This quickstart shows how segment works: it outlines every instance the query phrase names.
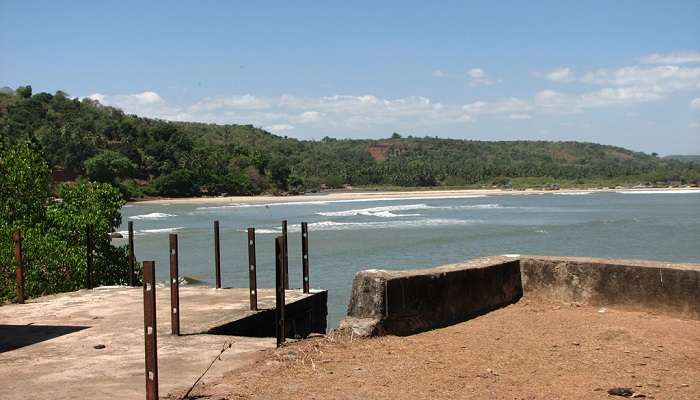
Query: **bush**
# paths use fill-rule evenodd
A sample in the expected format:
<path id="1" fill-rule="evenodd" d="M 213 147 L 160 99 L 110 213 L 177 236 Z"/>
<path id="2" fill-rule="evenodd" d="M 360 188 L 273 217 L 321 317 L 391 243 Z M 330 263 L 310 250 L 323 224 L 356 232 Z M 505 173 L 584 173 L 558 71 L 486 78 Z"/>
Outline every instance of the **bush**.
<path id="1" fill-rule="evenodd" d="M 167 175 L 162 176 L 156 179 L 153 183 L 155 189 L 158 194 L 164 196 L 180 197 L 195 196 L 201 193 L 194 174 L 187 170 L 179 169 Z"/>
<path id="2" fill-rule="evenodd" d="M 118 178 L 128 178 L 133 176 L 136 170 L 136 166 L 125 156 L 120 153 L 113 151 L 105 151 L 85 161 L 85 169 L 88 176 L 93 181 L 110 183 L 115 184 Z"/>
<path id="3" fill-rule="evenodd" d="M 45 162 L 27 147 L 16 147 L 0 154 L 0 164 L 3 168 L 0 186 L 14 181 L 18 188 L 26 188 L 26 192 L 1 190 L 0 195 L 0 207 L 16 207 L 17 212 L 0 214 L 0 301 L 15 297 L 15 266 L 13 232 L 19 228 L 22 233 L 23 256 L 25 275 L 25 293 L 30 297 L 59 292 L 75 290 L 84 287 L 86 280 L 86 224 L 93 224 L 94 264 L 92 280 L 94 285 L 105 285 L 124 284 L 129 281 L 127 247 L 112 247 L 109 238 L 110 232 L 121 223 L 121 208 L 124 202 L 118 189 L 107 183 L 81 183 L 61 186 L 57 192 L 61 199 L 46 205 L 46 200 L 49 196 L 48 185 L 44 183 L 43 174 L 49 175 Z"/>

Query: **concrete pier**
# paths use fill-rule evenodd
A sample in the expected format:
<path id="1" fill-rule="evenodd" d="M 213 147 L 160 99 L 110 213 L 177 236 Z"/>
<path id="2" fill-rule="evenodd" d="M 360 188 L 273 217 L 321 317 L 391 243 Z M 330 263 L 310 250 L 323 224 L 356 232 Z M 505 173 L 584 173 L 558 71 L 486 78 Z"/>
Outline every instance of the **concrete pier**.
<path id="1" fill-rule="evenodd" d="M 145 397 L 143 303 L 143 288 L 101 287 L 93 289 L 42 297 L 30 300 L 25 304 L 13 304 L 0 307 L 0 384 L 3 399 L 132 399 Z M 273 319 L 267 319 L 275 303 L 274 289 L 258 289 L 258 311 L 249 311 L 249 289 L 218 289 L 187 285 L 179 287 L 181 336 L 172 336 L 170 330 L 170 289 L 166 286 L 157 288 L 157 322 L 160 393 L 164 395 L 174 391 L 184 391 L 198 378 L 226 346 L 225 351 L 203 380 L 220 378 L 224 372 L 248 365 L 264 350 L 275 348 Z M 325 333 L 326 291 L 314 291 L 306 295 L 300 290 L 287 290 L 286 294 L 288 319 L 295 322 L 287 332 L 288 337 L 303 336 L 310 332 Z M 253 326 L 260 337 L 231 336 L 231 332 L 241 334 Z"/>

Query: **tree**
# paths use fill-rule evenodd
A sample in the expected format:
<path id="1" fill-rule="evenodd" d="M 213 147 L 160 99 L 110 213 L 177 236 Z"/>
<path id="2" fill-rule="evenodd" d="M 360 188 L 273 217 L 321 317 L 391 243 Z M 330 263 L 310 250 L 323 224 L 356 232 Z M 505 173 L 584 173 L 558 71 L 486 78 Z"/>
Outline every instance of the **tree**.
<path id="1" fill-rule="evenodd" d="M 28 99 L 32 97 L 32 88 L 29 84 L 25 86 L 19 86 L 16 90 L 17 95 L 24 99 Z"/>
<path id="2" fill-rule="evenodd" d="M 120 153 L 114 151 L 108 150 L 90 158 L 85 161 L 85 169 L 88 176 L 93 181 L 109 183 L 116 183 L 118 178 L 128 178 L 134 175 L 136 167 L 128 158 Z"/>
<path id="3" fill-rule="evenodd" d="M 61 186 L 58 191 L 59 200 L 50 202 L 48 167 L 38 154 L 26 145 L 19 145 L 0 153 L 0 300 L 10 299 L 14 294 L 13 276 L 14 272 L 14 258 L 12 232 L 19 228 L 22 234 L 26 288 L 26 293 L 30 296 L 80 289 L 84 285 L 86 266 L 85 237 L 87 223 L 94 226 L 95 262 L 93 281 L 96 285 L 124 284 L 128 281 L 127 255 L 126 247 L 114 247 L 109 242 L 109 233 L 121 223 L 121 208 L 124 203 L 118 190 L 106 183 L 81 183 Z"/>
<path id="4" fill-rule="evenodd" d="M 270 177 L 273 183 L 278 189 L 283 190 L 287 190 L 288 186 L 288 180 L 290 173 L 290 169 L 286 160 L 279 158 L 272 161 L 270 165 Z"/>
<path id="5" fill-rule="evenodd" d="M 44 219 L 46 204 L 50 193 L 49 188 L 50 176 L 48 166 L 38 153 L 32 150 L 26 145 L 19 145 L 0 153 L 0 218 L 3 218 L 3 222 L 9 225 L 21 225 L 34 224 Z"/>
<path id="6" fill-rule="evenodd" d="M 391 139 L 401 139 L 402 137 L 399 133 L 395 132 L 394 132 L 391 137 Z"/>
<path id="7" fill-rule="evenodd" d="M 182 197 L 198 195 L 200 192 L 194 174 L 187 170 L 179 169 L 167 175 L 161 176 L 154 181 L 154 187 L 158 194 L 165 196 Z"/>

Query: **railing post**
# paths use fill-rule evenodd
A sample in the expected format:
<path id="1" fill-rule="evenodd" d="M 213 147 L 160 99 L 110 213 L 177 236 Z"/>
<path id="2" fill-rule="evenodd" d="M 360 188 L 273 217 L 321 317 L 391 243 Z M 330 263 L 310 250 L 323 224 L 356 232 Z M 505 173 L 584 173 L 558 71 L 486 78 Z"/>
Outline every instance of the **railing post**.
<path id="1" fill-rule="evenodd" d="M 285 336 L 286 332 L 285 325 L 285 299 L 284 276 L 284 236 L 278 236 L 275 241 L 276 267 L 276 306 L 275 310 L 276 322 L 277 347 L 281 346 L 285 341 Z"/>
<path id="2" fill-rule="evenodd" d="M 146 396 L 147 400 L 158 400 L 158 376 L 157 353 L 157 338 L 156 315 L 155 270 L 154 261 L 143 261 L 143 271 L 144 317 L 145 351 L 146 387 Z"/>
<path id="3" fill-rule="evenodd" d="M 128 252 L 129 274 L 129 285 L 133 287 L 135 284 L 135 265 L 134 244 L 133 221 L 128 221 Z"/>
<path id="4" fill-rule="evenodd" d="M 178 239 L 177 234 L 169 234 L 170 256 L 170 278 L 171 300 L 171 331 L 172 335 L 180 336 L 180 318 L 179 295 L 179 283 L 178 260 Z"/>
<path id="5" fill-rule="evenodd" d="M 17 302 L 20 304 L 24 304 L 26 298 L 24 288 L 25 283 L 23 267 L 22 238 L 20 229 L 16 229 L 13 235 L 13 239 L 15 246 L 16 280 L 16 288 Z"/>
<path id="6" fill-rule="evenodd" d="M 303 293 L 309 293 L 310 286 L 309 279 L 309 264 L 308 241 L 308 226 L 307 222 L 301 222 L 302 248 L 302 257 Z"/>
<path id="7" fill-rule="evenodd" d="M 284 239 L 283 250 L 283 258 L 284 280 L 284 288 L 289 290 L 288 255 L 288 247 L 287 243 L 288 233 L 287 220 L 282 220 L 282 235 Z"/>
<path id="8" fill-rule="evenodd" d="M 220 247 L 219 220 L 215 220 L 214 223 L 214 231 L 215 239 L 214 237 L 215 245 L 215 272 L 216 288 L 219 289 L 221 288 L 221 282 Z"/>
<path id="9" fill-rule="evenodd" d="M 250 301 L 250 310 L 257 311 L 257 298 L 256 261 L 255 238 L 255 228 L 250 227 L 252 228 L 248 228 L 248 240 L 249 272 Z"/>
<path id="10" fill-rule="evenodd" d="M 93 227 L 91 224 L 87 224 L 86 227 L 86 285 L 87 289 L 92 289 L 93 287 L 92 273 L 93 267 Z"/>

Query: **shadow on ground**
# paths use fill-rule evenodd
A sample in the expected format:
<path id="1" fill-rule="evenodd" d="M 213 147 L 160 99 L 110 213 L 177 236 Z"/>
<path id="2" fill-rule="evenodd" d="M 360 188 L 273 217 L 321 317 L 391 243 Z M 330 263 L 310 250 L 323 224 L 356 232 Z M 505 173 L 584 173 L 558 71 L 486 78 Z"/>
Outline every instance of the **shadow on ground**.
<path id="1" fill-rule="evenodd" d="M 87 326 L 63 326 L 41 325 L 6 325 L 0 324 L 0 353 L 13 350 L 75 332 L 88 328 Z"/>

